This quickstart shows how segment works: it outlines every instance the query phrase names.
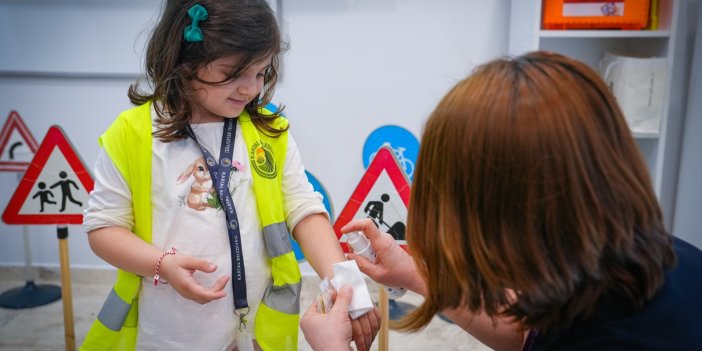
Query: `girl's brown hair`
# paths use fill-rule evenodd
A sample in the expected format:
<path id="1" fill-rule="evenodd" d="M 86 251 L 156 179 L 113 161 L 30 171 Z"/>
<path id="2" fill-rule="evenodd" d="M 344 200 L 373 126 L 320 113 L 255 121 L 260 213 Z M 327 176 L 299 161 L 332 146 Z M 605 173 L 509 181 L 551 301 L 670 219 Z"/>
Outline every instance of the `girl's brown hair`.
<path id="1" fill-rule="evenodd" d="M 257 128 L 268 135 L 276 136 L 285 131 L 273 127 L 272 123 L 279 115 L 283 108 L 269 116 L 259 112 L 261 107 L 266 106 L 271 100 L 278 76 L 281 54 L 285 49 L 274 14 L 265 0 L 167 0 L 162 15 L 151 36 L 146 51 L 145 69 L 152 92 L 142 92 L 138 82 L 130 86 L 128 95 L 132 104 L 141 105 L 153 99 L 159 128 L 153 135 L 166 142 L 180 140 L 187 136 L 186 127 L 191 118 L 192 108 L 188 98 L 189 83 L 195 80 L 208 84 L 222 84 L 226 82 L 204 82 L 197 77 L 196 70 L 213 61 L 226 56 L 238 55 L 242 58 L 231 78 L 234 78 L 257 60 L 272 56 L 272 62 L 264 77 L 264 87 L 260 95 L 253 99 L 245 108 Z M 193 22 L 187 12 L 197 2 L 207 10 L 208 18 L 198 24 L 204 36 L 202 42 L 186 42 L 183 38 L 184 28 Z"/>
<path id="2" fill-rule="evenodd" d="M 596 73 L 584 64 L 554 53 L 536 52 L 513 59 L 500 59 L 478 67 L 471 76 L 457 84 L 439 103 L 426 124 L 419 154 L 408 215 L 407 240 L 421 274 L 428 283 L 429 292 L 424 304 L 397 325 L 402 330 L 416 330 L 426 325 L 436 313 L 448 308 L 464 307 L 474 312 L 483 311 L 492 316 L 514 317 L 527 328 L 547 329 L 567 326 L 577 320 L 588 317 L 604 297 L 623 298 L 637 309 L 653 296 L 663 281 L 665 271 L 675 263 L 671 237 L 665 228 L 644 160 L 609 89 Z"/>

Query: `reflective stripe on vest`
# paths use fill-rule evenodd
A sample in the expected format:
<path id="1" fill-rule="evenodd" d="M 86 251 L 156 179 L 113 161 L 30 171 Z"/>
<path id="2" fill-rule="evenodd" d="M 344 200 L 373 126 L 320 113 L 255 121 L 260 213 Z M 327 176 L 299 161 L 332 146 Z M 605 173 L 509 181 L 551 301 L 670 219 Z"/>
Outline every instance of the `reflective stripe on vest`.
<path id="1" fill-rule="evenodd" d="M 263 169 L 260 174 L 252 168 L 254 191 L 256 198 L 267 251 L 271 259 L 272 282 L 268 287 L 259 307 L 255 323 L 255 337 L 263 350 L 296 350 L 299 318 L 299 300 L 301 281 L 299 267 L 292 251 L 289 235 L 285 223 L 282 194 L 282 176 L 287 146 L 287 132 L 275 139 L 258 132 L 247 113 L 243 112 L 239 120 L 248 151 L 257 151 L 257 145 L 265 145 L 265 157 L 273 154 L 273 166 Z M 151 102 L 123 112 L 105 133 L 100 138 L 100 143 L 124 178 L 132 191 L 135 220 L 134 233 L 147 242 L 151 243 L 151 162 L 152 152 Z M 80 350 L 135 350 L 138 313 L 137 301 L 141 278 L 131 273 L 118 270 L 117 282 L 87 335 Z M 286 126 L 288 121 L 279 117 L 276 127 Z M 123 320 L 121 330 L 116 332 L 119 322 Z"/>
<path id="2" fill-rule="evenodd" d="M 267 252 L 270 258 L 281 256 L 291 251 L 292 247 L 285 222 L 281 222 L 268 225 L 263 228 L 263 237 Z"/>
<path id="3" fill-rule="evenodd" d="M 301 281 L 298 267 L 293 267 L 287 263 L 290 259 L 289 254 L 295 259 L 288 233 L 285 223 L 275 223 L 263 228 L 264 241 L 266 247 L 267 253 L 271 259 L 271 263 L 276 266 L 275 270 L 279 273 L 274 278 L 265 291 L 263 299 L 263 303 L 274 310 L 290 314 L 299 314 L 299 302 L 301 287 Z"/>
<path id="4" fill-rule="evenodd" d="M 114 331 L 119 331 L 124 324 L 131 306 L 131 301 L 128 303 L 121 299 L 117 294 L 114 289 L 112 289 L 96 318 L 107 328 Z"/>

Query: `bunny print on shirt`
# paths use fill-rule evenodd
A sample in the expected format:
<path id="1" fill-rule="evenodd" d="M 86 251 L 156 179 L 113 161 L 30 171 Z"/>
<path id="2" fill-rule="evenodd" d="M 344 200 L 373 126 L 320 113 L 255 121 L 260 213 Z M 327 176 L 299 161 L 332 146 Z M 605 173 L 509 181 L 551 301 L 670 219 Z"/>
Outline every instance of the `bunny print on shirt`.
<path id="1" fill-rule="evenodd" d="M 199 157 L 180 174 L 176 182 L 178 185 L 182 184 L 192 176 L 194 179 L 191 185 L 190 190 L 186 197 L 186 203 L 188 207 L 198 211 L 203 211 L 207 208 L 221 209 L 221 205 L 216 197 L 212 179 L 203 157 Z M 246 176 L 236 177 L 233 174 L 245 171 L 245 166 L 238 161 L 233 161 L 234 171 L 230 180 L 230 191 L 233 196 L 240 185 L 249 180 Z"/>
<path id="2" fill-rule="evenodd" d="M 180 174 L 177 180 L 176 184 L 181 185 L 192 176 L 195 178 L 191 186 L 190 191 L 187 196 L 187 206 L 198 211 L 203 211 L 208 207 L 212 208 L 220 206 L 214 206 L 212 200 L 216 201 L 216 198 L 213 196 L 214 192 L 213 183 L 203 157 L 199 157 Z"/>

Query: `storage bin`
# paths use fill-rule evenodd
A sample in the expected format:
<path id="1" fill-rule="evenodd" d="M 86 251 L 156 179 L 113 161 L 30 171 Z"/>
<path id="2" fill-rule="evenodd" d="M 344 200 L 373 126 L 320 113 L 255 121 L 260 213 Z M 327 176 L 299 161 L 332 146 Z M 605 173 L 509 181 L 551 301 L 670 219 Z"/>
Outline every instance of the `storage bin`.
<path id="1" fill-rule="evenodd" d="M 618 29 L 639 30 L 647 27 L 649 16 L 650 0 L 619 0 L 613 1 L 591 0 L 543 0 L 543 6 L 542 29 Z"/>

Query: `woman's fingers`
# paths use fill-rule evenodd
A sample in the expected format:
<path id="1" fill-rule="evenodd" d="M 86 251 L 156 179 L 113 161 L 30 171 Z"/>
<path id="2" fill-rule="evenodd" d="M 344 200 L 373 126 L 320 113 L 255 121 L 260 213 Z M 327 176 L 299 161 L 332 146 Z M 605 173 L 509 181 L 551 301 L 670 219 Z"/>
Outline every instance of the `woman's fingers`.
<path id="1" fill-rule="evenodd" d="M 383 269 L 377 264 L 372 263 L 365 258 L 361 256 L 351 253 L 347 254 L 347 259 L 354 260 L 359 268 L 359 270 L 370 277 L 374 280 L 380 279 L 383 273 Z"/>
<path id="2" fill-rule="evenodd" d="M 351 221 L 341 228 L 341 233 L 347 233 L 351 231 L 361 231 L 365 234 L 367 238 L 371 240 L 376 237 L 382 234 L 371 219 L 367 218 Z"/>

